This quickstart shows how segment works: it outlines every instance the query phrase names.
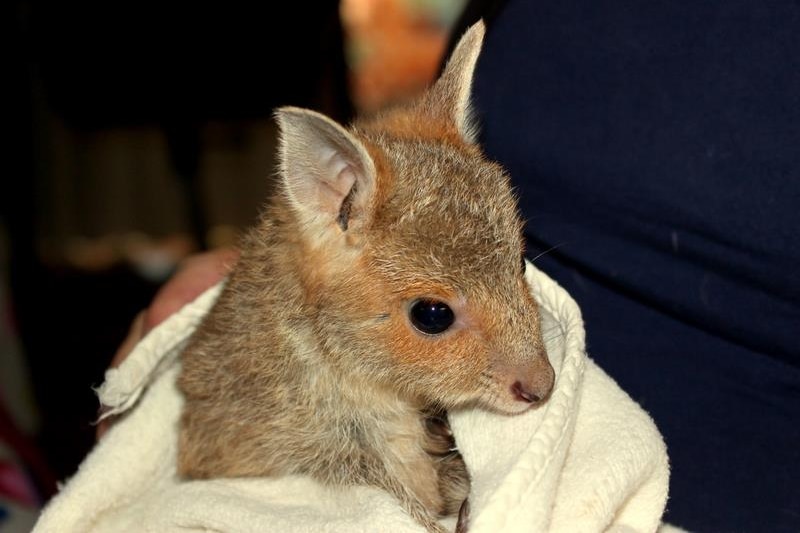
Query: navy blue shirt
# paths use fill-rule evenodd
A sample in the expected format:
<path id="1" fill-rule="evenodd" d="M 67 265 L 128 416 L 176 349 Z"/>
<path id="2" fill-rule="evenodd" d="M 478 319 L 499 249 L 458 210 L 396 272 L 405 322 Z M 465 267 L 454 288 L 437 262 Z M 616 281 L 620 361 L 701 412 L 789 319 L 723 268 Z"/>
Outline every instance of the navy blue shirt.
<path id="1" fill-rule="evenodd" d="M 667 442 L 672 464 L 671 492 L 666 520 L 695 531 L 800 531 L 800 143 L 800 3 L 788 1 L 762 2 L 741 0 L 646 2 L 635 0 L 593 1 L 589 0 L 537 1 L 510 0 L 490 25 L 476 74 L 474 95 L 486 152 L 509 169 L 520 195 L 531 257 L 546 252 L 535 264 L 558 280 L 576 299 L 584 312 L 589 354 L 654 417 Z"/>

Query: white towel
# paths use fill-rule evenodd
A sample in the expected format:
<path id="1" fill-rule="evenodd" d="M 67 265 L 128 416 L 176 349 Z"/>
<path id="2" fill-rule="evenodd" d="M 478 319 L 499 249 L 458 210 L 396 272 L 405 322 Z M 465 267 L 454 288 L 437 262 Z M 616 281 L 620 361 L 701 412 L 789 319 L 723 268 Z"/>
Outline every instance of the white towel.
<path id="1" fill-rule="evenodd" d="M 669 471 L 665 445 L 651 418 L 586 356 L 582 318 L 576 304 L 560 286 L 528 264 L 526 277 L 541 308 L 548 352 L 557 376 L 554 392 L 545 406 L 511 418 L 479 410 L 450 412 L 451 425 L 472 478 L 470 533 L 521 532 L 657 531 L 667 498 Z M 174 382 L 179 370 L 178 353 L 221 291 L 217 285 L 150 333 L 118 369 L 109 370 L 99 393 L 101 401 L 116 413 L 125 413 L 87 457 L 75 475 L 46 507 L 34 531 L 40 533 L 127 531 L 145 532 L 196 531 L 243 532 L 285 531 L 342 532 L 421 532 L 421 527 L 408 517 L 390 495 L 370 487 L 326 488 L 305 477 L 249 479 L 227 479 L 181 482 L 175 475 L 177 428 L 182 402 Z"/>

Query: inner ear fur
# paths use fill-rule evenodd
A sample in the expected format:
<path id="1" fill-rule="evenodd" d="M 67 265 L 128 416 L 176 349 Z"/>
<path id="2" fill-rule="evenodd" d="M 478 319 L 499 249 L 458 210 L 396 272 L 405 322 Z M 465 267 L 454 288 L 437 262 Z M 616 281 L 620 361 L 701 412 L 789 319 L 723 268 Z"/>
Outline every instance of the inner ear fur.
<path id="1" fill-rule="evenodd" d="M 343 127 L 322 114 L 309 110 L 284 106 L 275 113 L 280 130 L 279 155 L 281 177 L 286 195 L 294 211 L 306 222 L 319 221 L 338 224 L 343 230 L 347 230 L 353 218 L 366 216 L 375 185 L 375 163 L 361 142 Z"/>

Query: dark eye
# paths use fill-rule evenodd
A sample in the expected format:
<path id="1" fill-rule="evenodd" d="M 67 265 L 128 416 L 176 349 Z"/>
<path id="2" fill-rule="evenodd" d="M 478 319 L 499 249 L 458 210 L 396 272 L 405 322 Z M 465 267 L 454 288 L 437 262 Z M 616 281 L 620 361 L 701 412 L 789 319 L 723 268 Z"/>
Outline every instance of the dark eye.
<path id="1" fill-rule="evenodd" d="M 409 317 L 412 324 L 416 329 L 423 333 L 433 335 L 442 333 L 448 329 L 453 323 L 455 319 L 454 313 L 448 305 L 440 301 L 428 299 L 421 299 L 412 304 L 409 311 Z"/>

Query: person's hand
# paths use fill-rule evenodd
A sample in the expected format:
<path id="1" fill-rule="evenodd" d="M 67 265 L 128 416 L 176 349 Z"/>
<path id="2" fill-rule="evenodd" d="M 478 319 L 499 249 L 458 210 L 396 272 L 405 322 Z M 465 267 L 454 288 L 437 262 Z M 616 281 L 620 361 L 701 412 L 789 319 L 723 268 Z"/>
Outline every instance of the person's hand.
<path id="1" fill-rule="evenodd" d="M 220 281 L 226 276 L 235 264 L 239 255 L 238 249 L 222 248 L 192 256 L 184 260 L 175 273 L 157 293 L 150 306 L 135 317 L 127 336 L 115 353 L 110 365 L 115 368 L 128 356 L 139 341 L 151 330 L 171 315 L 192 301 L 206 290 Z M 97 425 L 97 434 L 98 440 L 110 426 L 110 419 L 105 419 Z"/>
<path id="2" fill-rule="evenodd" d="M 175 273 L 159 290 L 149 307 L 137 315 L 133 322 L 128 335 L 119 348 L 111 362 L 111 367 L 116 367 L 124 360 L 139 340 L 156 326 L 222 279 L 236 263 L 239 253 L 236 249 L 222 248 L 188 257 L 181 263 Z"/>

